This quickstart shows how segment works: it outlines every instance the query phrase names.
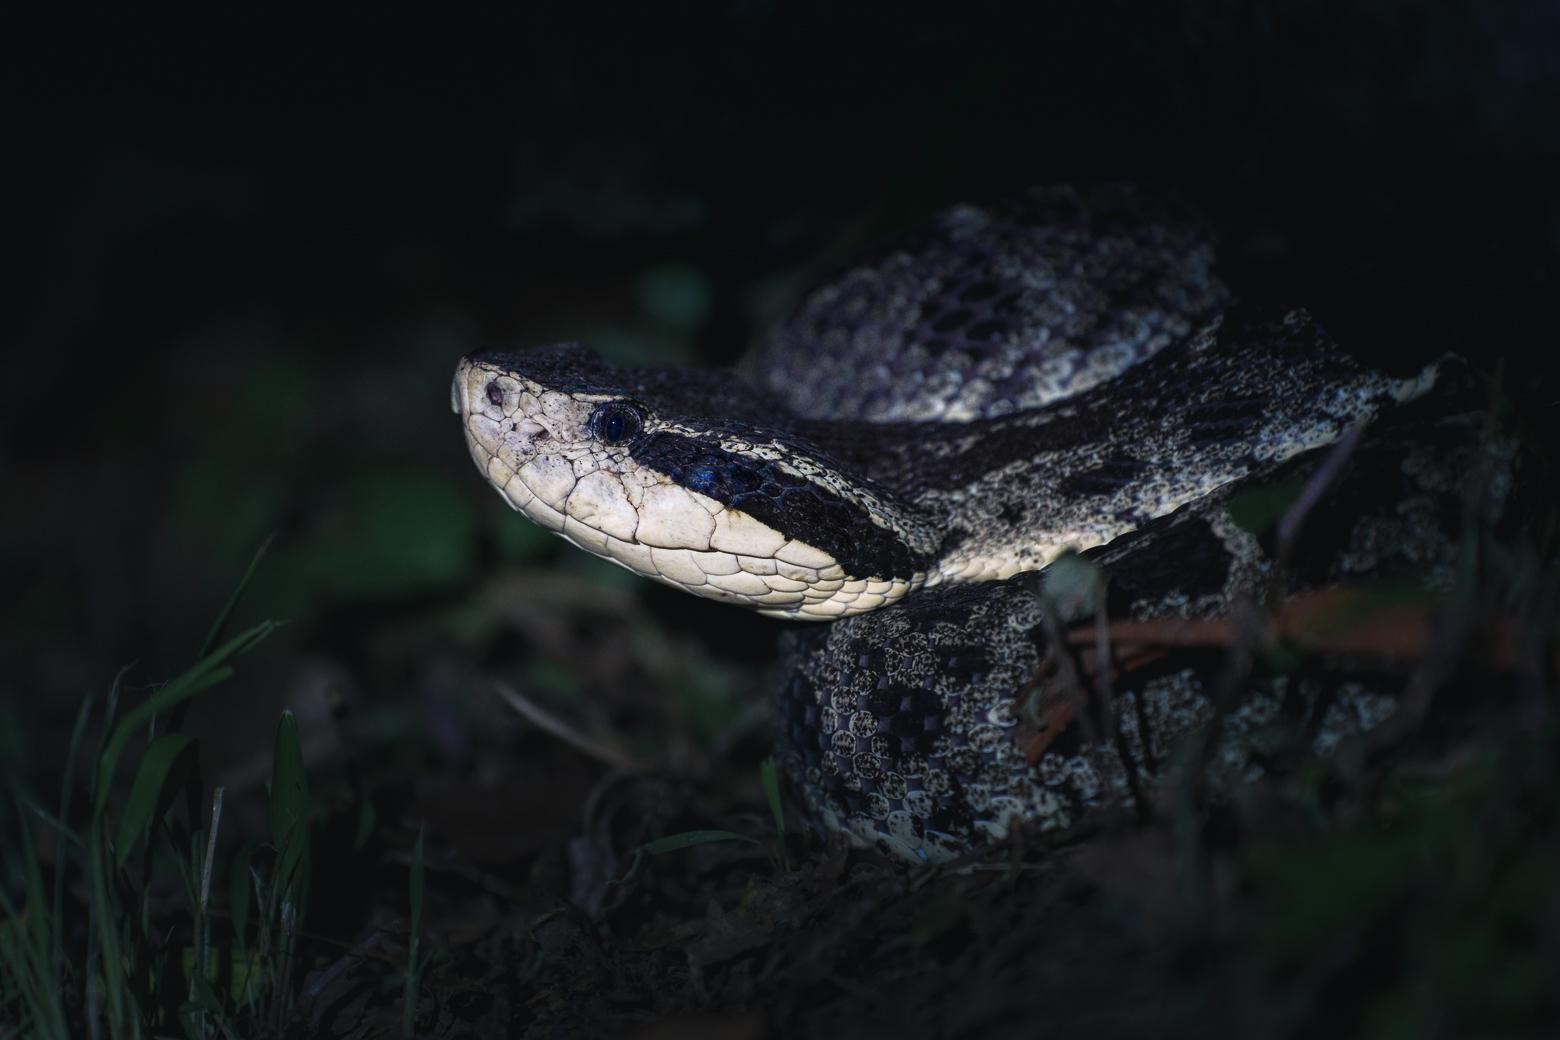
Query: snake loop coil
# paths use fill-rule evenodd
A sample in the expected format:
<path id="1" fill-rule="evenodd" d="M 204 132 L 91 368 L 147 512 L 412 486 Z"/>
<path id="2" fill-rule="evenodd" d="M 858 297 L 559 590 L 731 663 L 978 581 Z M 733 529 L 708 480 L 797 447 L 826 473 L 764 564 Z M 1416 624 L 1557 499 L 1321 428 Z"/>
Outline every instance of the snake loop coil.
<path id="1" fill-rule="evenodd" d="M 1073 718 L 1078 708 L 1035 694 L 1048 639 L 1047 609 L 1031 578 L 1067 552 L 1088 553 L 1109 577 L 1113 612 L 1132 618 L 1210 615 L 1269 578 L 1267 546 L 1230 518 L 1230 496 L 1254 482 L 1303 476 L 1320 448 L 1430 390 L 1436 369 L 1396 378 L 1360 366 L 1303 310 L 1272 316 L 1231 310 L 1197 220 L 1123 185 L 1088 190 L 1038 189 L 988 211 L 966 207 L 864 258 L 811 293 L 757 354 L 745 374 L 613 368 L 579 345 L 471 354 L 459 363 L 451 393 L 474 463 L 510 505 L 584 549 L 686 591 L 781 618 L 833 624 L 787 635 L 782 756 L 821 823 L 919 862 L 1003 836 L 1014 824 L 1064 829 L 1154 780 L 1178 739 L 1208 720 L 1212 709 L 1197 667 L 1147 674 L 1103 709 L 1111 730 Z M 1380 565 L 1386 557 L 1439 565 L 1453 556 L 1445 525 L 1404 521 L 1415 507 L 1434 513 L 1449 492 L 1425 477 L 1467 464 L 1474 440 L 1451 423 L 1434 424 L 1434 435 L 1384 436 L 1367 443 L 1349 477 L 1356 492 L 1393 503 L 1387 515 L 1352 515 L 1339 529 L 1319 581 Z M 1298 697 L 1319 750 L 1381 719 L 1392 703 L 1360 685 L 1321 697 L 1277 681 L 1234 711 L 1215 770 L 1233 780 L 1257 767 L 1240 740 Z"/>

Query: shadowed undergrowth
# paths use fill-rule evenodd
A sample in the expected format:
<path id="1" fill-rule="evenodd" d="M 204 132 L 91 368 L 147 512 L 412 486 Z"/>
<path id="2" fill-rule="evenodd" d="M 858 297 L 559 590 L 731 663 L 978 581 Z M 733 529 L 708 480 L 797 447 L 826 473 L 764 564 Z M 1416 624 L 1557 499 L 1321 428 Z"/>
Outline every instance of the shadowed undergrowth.
<path id="1" fill-rule="evenodd" d="M 1501 567 L 1506 594 L 1488 600 L 1515 631 L 1499 655 L 1468 641 L 1436 678 L 1432 707 L 1388 741 L 1348 741 L 1327 758 L 1305 757 L 1217 803 L 1172 786 L 1143 819 L 1044 844 L 1020 839 L 949 870 L 919 873 L 798 828 L 772 765 L 755 768 L 766 744 L 762 719 L 741 710 L 757 678 L 716 672 L 697 683 L 658 656 L 654 618 L 631 607 L 615 636 L 642 649 L 613 666 L 638 679 L 554 677 L 494 629 L 468 643 L 477 700 L 460 757 L 424 754 L 410 772 L 398 736 L 363 739 L 308 769 L 297 717 L 285 712 L 275 730 L 265 789 L 232 793 L 203 779 L 197 738 L 181 729 L 185 707 L 217 690 L 276 626 L 265 622 L 219 644 L 238 597 L 223 610 L 195 666 L 132 697 L 123 674 L 105 698 L 81 704 L 60 786 L 46 801 L 18 781 L 10 785 L 0 945 L 0 1018 L 9 1036 L 477 1035 L 623 1032 L 663 1020 L 717 1035 L 967 1033 L 1045 1026 L 1094 1034 L 1194 1035 L 1212 1029 L 1299 1037 L 1344 1025 L 1364 1036 L 1415 1036 L 1518 1031 L 1557 1012 L 1550 968 L 1560 959 L 1559 739 L 1543 646 L 1555 636 L 1542 569 Z M 489 676 L 537 714 L 519 729 L 482 722 L 504 711 Z M 557 613 L 512 615 L 515 630 L 557 633 Z M 599 640 L 589 597 L 566 607 L 588 640 Z M 1266 670 L 1304 667 L 1308 655 L 1295 647 L 1263 657 Z M 697 749 L 683 742 L 692 710 L 706 712 Z"/>

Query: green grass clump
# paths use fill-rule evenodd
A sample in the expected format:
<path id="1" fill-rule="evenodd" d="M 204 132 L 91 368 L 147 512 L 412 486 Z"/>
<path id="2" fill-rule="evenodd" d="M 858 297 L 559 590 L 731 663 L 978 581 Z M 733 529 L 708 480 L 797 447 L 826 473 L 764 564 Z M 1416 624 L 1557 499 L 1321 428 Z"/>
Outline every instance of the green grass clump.
<path id="1" fill-rule="evenodd" d="M 271 841 L 239 848 L 220 868 L 218 838 L 225 792 L 219 786 L 208 794 L 200 778 L 198 740 L 177 730 L 188 703 L 232 677 L 236 658 L 260 644 L 278 625 L 267 620 L 223 642 L 220 636 L 251 574 L 247 574 L 217 620 L 195 664 L 129 710 L 121 711 L 125 673 L 117 677 L 99 713 L 91 696 L 80 707 L 69 746 L 57 809 L 51 811 L 26 794 L 15 777 L 6 778 L 11 818 L 0 821 L 0 842 L 8 849 L 0 894 L 0 1037 L 157 1036 L 232 1037 L 281 1032 L 290 1017 L 298 936 L 307 906 L 310 877 L 310 803 L 296 721 L 285 711 L 276 732 L 269 806 Z M 97 714 L 104 734 L 91 766 L 88 804 L 77 806 L 73 784 L 84 735 Z M 118 783 L 119 767 L 138 747 L 139 757 L 126 794 Z M 226 874 L 226 889 L 213 881 Z"/>

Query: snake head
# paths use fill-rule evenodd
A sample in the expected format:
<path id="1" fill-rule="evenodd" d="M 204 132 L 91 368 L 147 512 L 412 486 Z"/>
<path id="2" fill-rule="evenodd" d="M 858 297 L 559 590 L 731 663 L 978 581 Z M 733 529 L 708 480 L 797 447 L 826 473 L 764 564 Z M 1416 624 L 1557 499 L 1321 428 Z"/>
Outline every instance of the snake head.
<path id="1" fill-rule="evenodd" d="M 616 369 L 574 343 L 520 353 L 480 353 L 461 359 L 452 388 L 452 407 L 461 417 L 468 448 L 478 469 L 512 507 L 583 549 L 685 591 L 781 617 L 824 620 L 881 606 L 898 598 L 925 579 L 925 560 L 890 523 L 896 506 L 835 472 L 824 452 L 776 424 L 780 419 L 740 383 L 715 375 L 651 369 Z"/>
<path id="2" fill-rule="evenodd" d="M 452 409 L 460 415 L 473 461 L 510 505 L 537 522 L 598 553 L 600 540 L 586 532 L 632 541 L 640 522 L 638 509 L 628 495 L 631 488 L 644 491 L 628 447 L 644 430 L 648 409 L 598 378 L 608 370 L 588 352 L 572 343 L 523 354 L 492 353 L 469 356 L 460 362 L 452 388 Z"/>

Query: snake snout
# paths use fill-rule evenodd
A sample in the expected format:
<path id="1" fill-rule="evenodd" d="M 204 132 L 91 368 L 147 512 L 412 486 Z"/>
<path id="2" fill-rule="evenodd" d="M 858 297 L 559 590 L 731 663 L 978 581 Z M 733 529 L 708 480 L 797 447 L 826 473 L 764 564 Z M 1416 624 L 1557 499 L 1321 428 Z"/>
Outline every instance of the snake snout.
<path id="1" fill-rule="evenodd" d="M 474 366 L 469 358 L 463 358 L 455 372 L 451 387 L 451 408 L 454 413 L 462 415 L 480 414 L 487 410 L 485 406 L 490 402 L 501 407 L 503 397 L 493 401 L 491 388 L 497 384 Z"/>

